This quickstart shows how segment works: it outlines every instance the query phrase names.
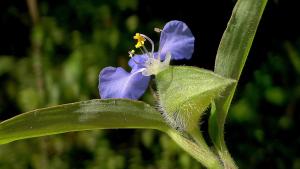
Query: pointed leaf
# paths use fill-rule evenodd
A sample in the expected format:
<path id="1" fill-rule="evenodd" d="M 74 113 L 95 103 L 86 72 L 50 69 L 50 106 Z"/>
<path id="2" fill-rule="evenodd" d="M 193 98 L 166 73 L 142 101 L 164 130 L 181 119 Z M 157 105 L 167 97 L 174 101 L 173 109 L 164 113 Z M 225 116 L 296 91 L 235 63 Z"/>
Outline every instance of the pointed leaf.
<path id="1" fill-rule="evenodd" d="M 260 20 L 267 2 L 267 0 L 238 0 L 234 8 L 230 19 L 219 46 L 215 63 L 215 73 L 227 78 L 231 78 L 238 81 L 240 76 L 249 52 Z M 224 137 L 224 127 L 225 121 L 230 105 L 232 99 L 235 91 L 236 85 L 234 85 L 226 89 L 222 94 L 223 98 L 218 98 L 215 102 L 215 108 L 212 112 L 209 121 L 209 133 L 212 140 L 219 154 L 220 158 L 223 162 L 225 168 L 237 168 L 234 163 L 229 153 L 225 144 Z"/>
<path id="2" fill-rule="evenodd" d="M 163 130 L 167 127 L 159 112 L 149 105 L 139 101 L 135 101 L 124 99 L 109 99 L 105 100 L 92 100 L 55 106 L 53 107 L 40 109 L 24 113 L 7 120 L 0 123 L 0 144 L 4 144 L 13 141 L 22 139 L 35 137 L 75 131 L 99 129 L 131 128 L 147 128 Z"/>

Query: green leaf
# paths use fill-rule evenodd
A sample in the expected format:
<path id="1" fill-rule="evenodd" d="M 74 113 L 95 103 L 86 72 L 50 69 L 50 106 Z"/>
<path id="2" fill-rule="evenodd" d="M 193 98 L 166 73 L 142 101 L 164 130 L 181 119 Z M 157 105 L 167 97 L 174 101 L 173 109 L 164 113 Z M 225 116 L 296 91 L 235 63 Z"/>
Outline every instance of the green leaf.
<path id="1" fill-rule="evenodd" d="M 77 131 L 99 129 L 130 128 L 146 128 L 162 130 L 166 130 L 167 126 L 159 113 L 154 108 L 149 105 L 139 101 L 135 101 L 124 99 L 109 99 L 105 100 L 92 100 L 80 102 L 61 105 L 53 107 L 35 110 L 16 116 L 0 123 L 0 144 L 3 144 L 22 139 L 42 136 L 68 132 Z"/>
<path id="2" fill-rule="evenodd" d="M 138 128 L 155 129 L 162 131 L 166 133 L 185 150 L 193 156 L 197 160 L 201 162 L 205 166 L 209 168 L 221 168 L 218 158 L 206 147 L 197 144 L 189 138 L 185 138 L 182 134 L 175 130 L 170 128 L 165 122 L 159 112 L 149 105 L 142 102 L 124 99 L 109 99 L 105 100 L 92 100 L 80 102 L 61 105 L 47 108 L 39 109 L 25 113 L 19 115 L 0 123 L 0 144 L 5 144 L 14 141 L 23 139 L 62 133 L 76 131 L 100 129 Z"/>
<path id="3" fill-rule="evenodd" d="M 217 53 L 214 72 L 225 77 L 234 79 L 238 80 L 243 68 L 252 44 L 256 31 L 265 7 L 267 0 L 238 0 L 235 6 L 227 27 L 224 33 L 219 46 Z"/>
<path id="4" fill-rule="evenodd" d="M 265 7 L 268 0 L 238 0 L 236 4 L 229 22 L 221 40 L 217 54 L 215 65 L 215 73 L 227 78 L 238 80 L 241 74 L 243 68 L 251 46 L 259 23 Z M 222 94 L 223 97 L 216 99 L 215 104 L 216 112 L 212 111 L 209 122 L 209 130 L 210 136 L 226 168 L 236 168 L 236 167 L 228 152 L 224 139 L 224 127 L 225 121 L 229 107 L 235 91 L 236 85 L 234 85 L 226 89 Z"/>
<path id="5" fill-rule="evenodd" d="M 213 99 L 218 96 L 220 92 L 224 90 L 225 87 L 233 83 L 235 81 L 228 79 L 224 78 L 210 71 L 193 67 L 179 66 L 171 66 L 158 74 L 156 78 L 160 107 L 163 114 L 168 123 L 174 128 L 185 131 L 192 131 L 196 128 L 198 129 L 199 122 L 201 115 L 207 108 Z"/>

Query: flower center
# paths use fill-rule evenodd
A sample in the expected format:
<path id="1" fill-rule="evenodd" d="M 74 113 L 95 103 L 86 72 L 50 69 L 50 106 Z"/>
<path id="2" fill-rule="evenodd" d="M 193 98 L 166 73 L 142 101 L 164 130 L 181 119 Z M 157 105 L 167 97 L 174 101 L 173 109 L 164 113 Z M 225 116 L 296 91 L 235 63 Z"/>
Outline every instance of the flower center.
<path id="1" fill-rule="evenodd" d="M 160 51 L 158 52 L 157 57 L 154 57 L 154 44 L 152 40 L 147 36 L 143 34 L 137 33 L 136 33 L 134 37 L 132 38 L 137 40 L 135 47 L 140 49 L 142 53 L 149 57 L 147 59 L 142 65 L 144 68 L 142 72 L 143 75 L 146 76 L 155 75 L 167 68 L 169 65 L 171 57 L 171 53 L 167 53 L 164 61 L 161 61 L 160 58 Z M 151 52 L 148 52 L 147 48 L 145 46 L 145 41 L 146 41 L 150 42 L 151 46 Z M 136 53 L 134 52 L 136 51 L 132 50 L 128 52 L 130 57 L 131 57 Z M 162 30 L 157 28 L 154 30 L 157 32 L 162 32 Z M 141 65 L 141 63 L 139 63 L 132 58 L 135 63 Z"/>

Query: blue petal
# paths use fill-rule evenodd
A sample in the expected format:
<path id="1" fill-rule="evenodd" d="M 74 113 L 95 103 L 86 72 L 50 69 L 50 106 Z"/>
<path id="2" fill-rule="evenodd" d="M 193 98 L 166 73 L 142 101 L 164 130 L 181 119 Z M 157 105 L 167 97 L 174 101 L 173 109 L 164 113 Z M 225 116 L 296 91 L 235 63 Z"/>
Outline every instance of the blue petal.
<path id="1" fill-rule="evenodd" d="M 176 21 L 171 21 L 167 23 L 164 27 L 160 37 L 161 58 L 164 59 L 166 55 L 167 52 L 170 52 L 171 54 L 172 59 L 176 60 L 185 59 L 190 59 L 192 56 L 194 49 L 194 43 L 195 39 L 191 31 L 188 27 L 184 22 L 178 21 L 174 20 Z"/>
<path id="2" fill-rule="evenodd" d="M 119 67 L 118 68 L 110 67 L 106 67 L 100 72 L 99 77 L 99 84 L 98 89 L 99 87 L 100 96 L 102 99 L 111 98 L 121 98 L 138 99 L 143 95 L 147 88 L 150 78 L 151 77 L 143 76 L 140 70 L 132 71 L 130 73 L 126 72 L 123 68 Z"/>
<path id="3" fill-rule="evenodd" d="M 146 60 L 147 62 L 148 56 L 145 54 L 141 54 L 143 55 L 135 55 L 129 60 L 128 64 L 132 69 L 133 71 L 143 68 L 145 68 L 145 65 L 144 67 Z"/>

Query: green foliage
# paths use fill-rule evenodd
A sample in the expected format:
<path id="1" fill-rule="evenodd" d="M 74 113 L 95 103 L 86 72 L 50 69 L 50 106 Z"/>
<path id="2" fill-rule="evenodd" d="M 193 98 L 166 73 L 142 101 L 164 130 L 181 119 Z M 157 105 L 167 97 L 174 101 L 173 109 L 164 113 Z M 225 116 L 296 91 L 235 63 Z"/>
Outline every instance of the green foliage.
<path id="1" fill-rule="evenodd" d="M 215 64 L 215 73 L 225 77 L 234 79 L 238 81 L 242 71 L 249 52 L 259 23 L 265 7 L 268 0 L 255 1 L 249 0 L 238 0 L 234 8 L 233 12 L 229 21 L 226 29 L 221 40 L 217 53 Z M 217 150 L 220 157 L 223 162 L 225 168 L 237 168 L 229 153 L 226 146 L 224 136 L 224 130 L 225 120 L 235 91 L 236 85 L 233 85 L 225 90 L 222 94 L 223 97 L 217 98 L 215 102 L 215 108 L 212 109 L 211 115 L 209 121 L 209 130 L 210 136 Z"/>
<path id="2" fill-rule="evenodd" d="M 299 113 L 298 112 L 300 100 L 300 92 L 299 87 L 300 81 L 298 77 L 297 68 L 293 66 L 293 60 L 289 59 L 290 50 L 292 49 L 295 56 L 299 55 L 300 50 L 299 39 L 298 42 L 288 42 L 281 43 L 281 47 L 269 53 L 264 60 L 249 77 L 244 85 L 238 88 L 237 97 L 231 108 L 229 113 L 230 127 L 228 126 L 227 134 L 234 138 L 243 138 L 233 142 L 235 146 L 231 146 L 236 155 L 238 166 L 242 166 L 247 169 L 258 168 L 263 165 L 269 164 L 270 168 L 291 168 L 295 169 L 299 168 L 299 135 L 294 135 L 298 130 Z M 249 159 L 250 154 L 257 154 Z M 269 160 L 265 157 L 272 157 L 272 160 Z M 288 43 L 289 47 L 286 46 Z M 231 130 L 235 131 L 229 132 Z"/>
<path id="3" fill-rule="evenodd" d="M 10 56 L 1 56 L 0 61 L 0 76 L 11 71 L 13 67 L 13 61 L 14 61 L 12 57 Z"/>
<path id="4" fill-rule="evenodd" d="M 158 112 L 150 106 L 142 102 L 127 100 L 113 99 L 109 100 L 93 100 L 74 103 L 61 105 L 49 108 L 39 109 L 25 113 L 0 123 L 0 144 L 4 144 L 16 140 L 35 137 L 75 131 L 98 129 L 130 128 L 148 128 L 161 130 L 165 130 L 166 126 L 159 112 Z"/>

